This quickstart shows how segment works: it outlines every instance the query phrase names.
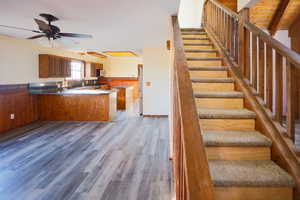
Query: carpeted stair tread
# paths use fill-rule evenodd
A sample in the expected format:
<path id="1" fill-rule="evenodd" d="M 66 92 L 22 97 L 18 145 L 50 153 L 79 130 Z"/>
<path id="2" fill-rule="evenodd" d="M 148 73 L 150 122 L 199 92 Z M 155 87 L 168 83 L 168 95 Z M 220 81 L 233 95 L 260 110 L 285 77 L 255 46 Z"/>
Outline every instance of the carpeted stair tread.
<path id="1" fill-rule="evenodd" d="M 259 161 L 218 161 L 209 161 L 210 170 L 214 186 L 219 187 L 294 187 L 295 184 L 291 176 L 272 161 L 265 161 L 267 160 Z"/>
<path id="2" fill-rule="evenodd" d="M 185 31 L 181 33 L 183 34 L 181 35 L 207 35 L 207 33 L 205 32 L 193 32 Z"/>
<path id="3" fill-rule="evenodd" d="M 202 28 L 182 28 L 181 31 L 184 32 L 203 32 L 206 31 Z"/>
<path id="4" fill-rule="evenodd" d="M 190 37 L 184 37 L 181 39 L 186 40 L 209 40 L 208 36 L 207 38 L 198 37 L 200 38 Z"/>
<path id="5" fill-rule="evenodd" d="M 200 83 L 232 83 L 235 81 L 231 78 L 191 78 L 191 81 L 195 83 L 195 82 Z"/>
<path id="6" fill-rule="evenodd" d="M 215 50 L 199 50 L 191 49 L 189 50 L 185 50 L 186 53 L 216 53 L 219 51 Z"/>
<path id="7" fill-rule="evenodd" d="M 198 111 L 200 119 L 254 119 L 256 118 L 256 114 L 253 112 L 246 109 L 214 109 L 202 108 Z"/>
<path id="8" fill-rule="evenodd" d="M 202 67 L 189 67 L 187 68 L 191 71 L 225 71 L 229 68 L 226 66 L 207 66 L 209 67 L 204 66 Z"/>
<path id="9" fill-rule="evenodd" d="M 203 139 L 206 146 L 211 147 L 271 147 L 272 143 L 270 139 L 263 135 L 259 132 L 255 131 L 204 131 L 203 134 Z"/>
<path id="10" fill-rule="evenodd" d="M 224 58 L 218 57 L 211 57 L 203 58 L 191 57 L 187 57 L 187 60 L 190 61 L 220 61 Z"/>
<path id="11" fill-rule="evenodd" d="M 216 91 L 218 92 L 212 91 L 202 91 L 198 92 L 194 92 L 195 99 L 196 98 L 243 98 L 244 96 L 245 95 L 241 92 L 233 91 Z"/>

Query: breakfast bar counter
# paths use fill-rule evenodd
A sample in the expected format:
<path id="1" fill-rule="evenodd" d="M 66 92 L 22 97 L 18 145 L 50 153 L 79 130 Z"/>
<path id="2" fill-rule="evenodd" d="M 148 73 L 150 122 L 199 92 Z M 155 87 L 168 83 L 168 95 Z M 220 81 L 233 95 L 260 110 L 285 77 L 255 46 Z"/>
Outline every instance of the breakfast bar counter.
<path id="1" fill-rule="evenodd" d="M 39 116 L 40 120 L 59 121 L 111 121 L 115 119 L 116 115 L 117 94 L 116 91 L 93 90 L 89 89 L 70 89 L 72 90 L 52 91 L 35 91 L 31 93 L 38 96 L 38 108 Z"/>

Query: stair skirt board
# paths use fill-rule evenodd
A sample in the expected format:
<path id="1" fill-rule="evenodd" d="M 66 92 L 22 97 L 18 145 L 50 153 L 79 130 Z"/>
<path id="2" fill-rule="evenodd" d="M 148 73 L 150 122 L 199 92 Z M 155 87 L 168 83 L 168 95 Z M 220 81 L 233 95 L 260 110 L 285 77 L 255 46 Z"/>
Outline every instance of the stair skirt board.
<path id="1" fill-rule="evenodd" d="M 186 53 L 188 52 L 185 53 L 186 57 L 204 58 L 213 58 L 217 57 L 217 53 L 215 52 L 207 52 L 191 53 Z"/>
<path id="2" fill-rule="evenodd" d="M 215 186 L 214 191 L 215 200 L 269 200 L 293 200 L 293 189 L 288 187 L 216 187 Z"/>
<path id="3" fill-rule="evenodd" d="M 195 92 L 200 91 L 233 91 L 235 87 L 234 88 L 234 83 L 192 83 L 192 86 Z"/>
<path id="4" fill-rule="evenodd" d="M 202 78 L 227 78 L 228 76 L 228 72 L 226 71 L 189 71 L 190 73 L 190 75 L 193 79 L 193 77 L 197 78 L 201 77 Z"/>
<path id="5" fill-rule="evenodd" d="M 228 109 L 240 109 L 244 108 L 244 99 L 242 98 L 195 98 L 195 100 L 197 108 L 212 108 L 221 109 L 223 108 Z"/>
<path id="6" fill-rule="evenodd" d="M 253 119 L 200 119 L 200 125 L 203 131 L 204 130 L 216 130 L 223 131 L 221 130 L 228 131 L 251 131 L 255 130 L 255 120 Z"/>
<path id="7" fill-rule="evenodd" d="M 271 151 L 269 147 L 206 147 L 206 152 L 209 160 L 270 160 L 271 158 Z"/>
<path id="8" fill-rule="evenodd" d="M 222 60 L 204 60 L 202 61 L 187 61 L 188 66 L 191 67 L 206 66 L 222 66 Z"/>

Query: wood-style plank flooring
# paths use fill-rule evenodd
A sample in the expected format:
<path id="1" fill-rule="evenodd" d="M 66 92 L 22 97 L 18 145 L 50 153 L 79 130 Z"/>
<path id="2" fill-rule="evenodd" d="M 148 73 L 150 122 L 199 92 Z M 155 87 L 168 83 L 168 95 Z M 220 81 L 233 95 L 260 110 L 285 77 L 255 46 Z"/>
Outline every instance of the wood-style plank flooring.
<path id="1" fill-rule="evenodd" d="M 119 114 L 118 119 L 111 123 L 79 122 L 38 122 L 15 130 L 9 133 L 18 136 L 0 142 L 0 200 L 126 200 L 167 200 L 171 199 L 172 188 L 171 183 L 171 164 L 169 160 L 168 118 L 144 118 L 137 115 L 123 112 Z"/>

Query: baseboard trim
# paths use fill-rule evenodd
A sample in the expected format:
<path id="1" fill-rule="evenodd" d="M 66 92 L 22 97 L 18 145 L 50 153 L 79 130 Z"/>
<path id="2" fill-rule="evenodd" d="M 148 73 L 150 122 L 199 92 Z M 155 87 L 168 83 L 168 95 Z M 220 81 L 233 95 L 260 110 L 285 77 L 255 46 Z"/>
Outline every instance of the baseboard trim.
<path id="1" fill-rule="evenodd" d="M 143 117 L 156 118 L 168 118 L 168 115 L 143 115 Z"/>

